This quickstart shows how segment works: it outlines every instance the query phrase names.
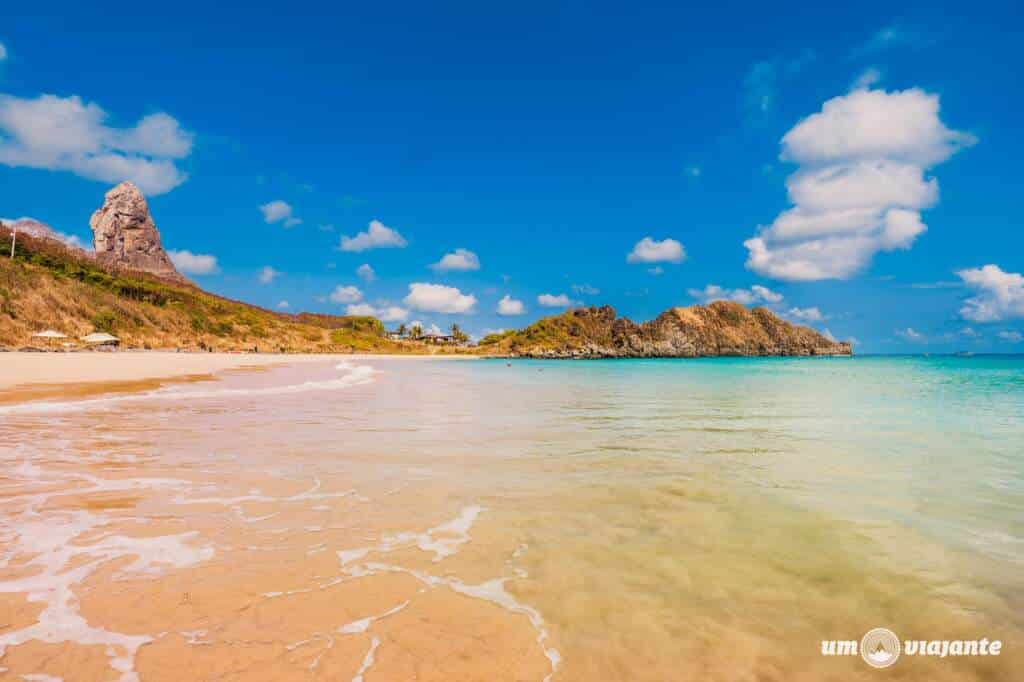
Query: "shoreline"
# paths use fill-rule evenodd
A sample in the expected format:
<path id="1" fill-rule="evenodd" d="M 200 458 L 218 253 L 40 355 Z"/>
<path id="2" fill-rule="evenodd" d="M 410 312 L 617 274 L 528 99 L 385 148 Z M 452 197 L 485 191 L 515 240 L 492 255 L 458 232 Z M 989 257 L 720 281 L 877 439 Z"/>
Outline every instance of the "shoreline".
<path id="1" fill-rule="evenodd" d="M 37 353 L 13 352 L 0 354 L 0 391 L 63 385 L 157 380 L 200 375 L 207 375 L 226 370 L 271 365 L 291 361 L 306 362 L 305 356 L 265 355 L 250 355 L 219 353 L 183 353 L 156 351 L 134 352 L 119 351 L 114 353 L 93 352 L 89 353 Z"/>
<path id="2" fill-rule="evenodd" d="M 111 384 L 143 383 L 208 378 L 225 371 L 261 368 L 285 364 L 327 362 L 341 358 L 353 360 L 390 359 L 474 359 L 478 356 L 386 354 L 289 354 L 193 353 L 165 351 L 122 351 L 115 352 L 41 353 L 14 351 L 0 354 L 0 392 L 25 392 L 33 394 L 69 385 L 102 387 Z"/>

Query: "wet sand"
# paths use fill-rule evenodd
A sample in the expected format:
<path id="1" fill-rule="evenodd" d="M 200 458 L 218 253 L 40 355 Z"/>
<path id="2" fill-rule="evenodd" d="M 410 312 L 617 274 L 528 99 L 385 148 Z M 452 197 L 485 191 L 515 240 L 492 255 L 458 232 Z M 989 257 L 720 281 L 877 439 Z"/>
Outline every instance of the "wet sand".
<path id="1" fill-rule="evenodd" d="M 459 363 L 320 357 L 319 361 L 152 389 L 0 407 L 0 679 L 132 680 L 255 680 L 452 681 L 876 680 L 879 674 L 859 660 L 820 657 L 820 638 L 850 639 L 879 624 L 931 638 L 983 635 L 1003 638 L 1007 650 L 1000 659 L 902 661 L 891 671 L 901 680 L 1009 680 L 1020 660 L 1019 598 L 992 586 L 1020 586 L 1012 572 L 980 585 L 966 578 L 994 568 L 896 525 L 851 522 L 739 484 L 729 460 L 680 461 L 645 452 L 656 436 L 632 434 L 613 451 L 615 400 L 527 382 L 524 365 L 480 375 Z M 695 443 L 742 445 L 743 436 L 702 428 Z M 748 436 L 763 445 L 763 432 Z"/>

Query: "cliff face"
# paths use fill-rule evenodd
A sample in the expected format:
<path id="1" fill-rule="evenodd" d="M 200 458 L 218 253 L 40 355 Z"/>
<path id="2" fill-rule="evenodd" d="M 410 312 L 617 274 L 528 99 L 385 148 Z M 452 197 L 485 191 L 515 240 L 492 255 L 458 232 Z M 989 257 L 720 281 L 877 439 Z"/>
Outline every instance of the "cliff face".
<path id="1" fill-rule="evenodd" d="M 159 232 L 149 212 L 147 203 L 141 192 L 133 183 L 126 181 L 118 185 L 106 193 L 104 203 L 91 217 L 90 226 L 93 232 L 94 247 L 97 260 L 107 266 L 126 268 L 150 273 L 162 278 L 179 282 L 187 281 L 176 269 L 162 246 Z"/>
<path id="2" fill-rule="evenodd" d="M 525 357 L 550 358 L 681 357 L 726 356 L 798 356 L 853 355 L 850 343 L 831 341 L 812 329 L 786 322 L 765 308 L 748 309 L 737 303 L 718 301 L 706 306 L 679 307 L 667 310 L 655 319 L 641 324 L 617 316 L 611 307 L 582 308 L 539 321 L 523 330 L 487 339 L 481 344 L 483 349 L 500 354 Z"/>

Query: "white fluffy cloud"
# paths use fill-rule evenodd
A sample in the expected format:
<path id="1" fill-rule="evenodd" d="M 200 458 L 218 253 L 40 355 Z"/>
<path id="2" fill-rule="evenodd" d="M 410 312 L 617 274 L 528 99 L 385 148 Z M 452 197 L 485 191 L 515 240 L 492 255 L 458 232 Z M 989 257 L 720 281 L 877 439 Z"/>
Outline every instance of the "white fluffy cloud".
<path id="1" fill-rule="evenodd" d="M 282 273 L 270 266 L 265 266 L 259 271 L 258 280 L 261 284 L 271 284 L 276 278 L 282 274 Z"/>
<path id="2" fill-rule="evenodd" d="M 576 304 L 565 294 L 554 295 L 546 293 L 538 296 L 537 299 L 538 304 L 545 307 L 569 307 Z"/>
<path id="3" fill-rule="evenodd" d="M 1005 272 L 993 263 L 979 268 L 961 270 L 956 273 L 968 287 L 975 291 L 976 295 L 965 300 L 959 312 L 963 318 L 977 322 L 990 322 L 1013 318 L 1024 318 L 1024 277 L 1019 273 Z"/>
<path id="4" fill-rule="evenodd" d="M 292 227 L 302 223 L 302 220 L 294 215 L 294 209 L 290 204 L 282 200 L 274 200 L 258 207 L 264 217 L 266 223 L 271 224 L 283 221 L 284 227 Z"/>
<path id="5" fill-rule="evenodd" d="M 168 255 L 175 266 L 180 272 L 190 274 L 199 275 L 212 274 L 218 272 L 218 264 L 215 256 L 206 254 L 195 254 L 187 250 L 168 250 Z"/>
<path id="6" fill-rule="evenodd" d="M 496 310 L 497 314 L 504 316 L 510 316 L 521 315 L 526 312 L 524 304 L 521 300 L 513 299 L 509 295 L 505 295 L 500 299 Z"/>
<path id="7" fill-rule="evenodd" d="M 754 285 L 748 289 L 739 288 L 733 289 L 727 289 L 715 284 L 709 284 L 703 289 L 688 289 L 689 295 L 706 303 L 716 300 L 728 300 L 747 305 L 758 303 L 777 303 L 783 300 L 783 296 L 761 285 Z"/>
<path id="8" fill-rule="evenodd" d="M 786 316 L 792 319 L 807 322 L 819 322 L 825 319 L 819 308 L 815 307 L 802 308 L 796 307 L 792 307 L 786 312 Z"/>
<path id="9" fill-rule="evenodd" d="M 457 248 L 452 252 L 444 255 L 439 262 L 430 265 L 430 267 L 436 271 L 442 272 L 451 271 L 474 271 L 480 269 L 480 261 L 476 254 L 464 248 Z"/>
<path id="10" fill-rule="evenodd" d="M 376 274 L 373 268 L 368 264 L 363 264 L 356 269 L 356 273 L 364 282 L 373 282 L 376 278 Z"/>
<path id="11" fill-rule="evenodd" d="M 194 136 L 182 128 L 177 120 L 165 113 L 150 114 L 129 128 L 114 128 L 106 124 L 107 114 L 101 107 L 75 96 L 65 98 L 54 95 L 42 95 L 31 100 L 0 94 L 0 163 L 13 167 L 25 167 L 68 171 L 85 178 L 110 183 L 132 180 L 146 195 L 164 194 L 186 181 L 187 175 L 174 163 L 190 155 Z"/>
<path id="12" fill-rule="evenodd" d="M 378 309 L 377 317 L 386 322 L 391 321 L 404 321 L 409 317 L 409 310 L 396 306 L 387 306 Z"/>
<path id="13" fill-rule="evenodd" d="M 363 293 L 355 286 L 351 286 L 337 285 L 328 297 L 331 302 L 342 304 L 346 304 L 355 303 L 361 301 L 363 297 Z"/>
<path id="14" fill-rule="evenodd" d="M 999 338 L 1005 341 L 1012 343 L 1019 343 L 1024 339 L 1024 335 L 1017 331 L 1002 331 L 998 333 Z"/>
<path id="15" fill-rule="evenodd" d="M 911 248 L 915 238 L 926 230 L 919 212 L 938 202 L 938 180 L 926 177 L 926 171 L 976 141 L 972 135 L 947 128 L 939 118 L 939 97 L 917 89 L 895 92 L 861 89 L 825 102 L 821 111 L 801 121 L 783 137 L 781 159 L 800 165 L 785 183 L 794 206 L 782 213 L 769 225 L 744 243 L 749 253 L 746 267 L 765 276 L 788 281 L 807 281 L 848 278 L 865 267 L 877 252 Z"/>
<path id="16" fill-rule="evenodd" d="M 457 314 L 464 314 L 472 312 L 477 302 L 476 297 L 470 294 L 463 294 L 458 288 L 438 284 L 426 283 L 411 283 L 409 287 L 409 293 L 404 300 L 405 304 L 418 311 Z"/>
<path id="17" fill-rule="evenodd" d="M 409 311 L 403 308 L 396 306 L 390 306 L 376 307 L 367 303 L 349 304 L 346 309 L 346 314 L 354 316 L 370 316 L 375 317 L 385 322 L 405 321 L 409 315 Z"/>
<path id="18" fill-rule="evenodd" d="M 685 249 L 679 241 L 669 238 L 658 242 L 649 236 L 640 240 L 626 258 L 628 263 L 655 263 L 659 262 L 680 263 L 686 258 Z"/>
<path id="19" fill-rule="evenodd" d="M 279 309 L 286 309 L 290 308 L 290 303 L 286 300 L 283 300 L 279 301 L 276 307 Z"/>
<path id="20" fill-rule="evenodd" d="M 4 44 L 0 41 L 0 63 L 6 60 L 8 56 L 8 51 Z"/>
<path id="21" fill-rule="evenodd" d="M 400 233 L 377 220 L 372 220 L 369 224 L 367 230 L 359 233 L 353 237 L 345 236 L 341 237 L 339 248 L 343 251 L 358 252 L 376 248 L 403 248 L 408 244 Z"/>

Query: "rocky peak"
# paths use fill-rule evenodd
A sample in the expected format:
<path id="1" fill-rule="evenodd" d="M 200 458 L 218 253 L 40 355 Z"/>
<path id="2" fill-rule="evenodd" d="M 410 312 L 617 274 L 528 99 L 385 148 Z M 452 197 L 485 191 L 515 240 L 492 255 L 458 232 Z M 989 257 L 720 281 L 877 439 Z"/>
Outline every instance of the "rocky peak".
<path id="1" fill-rule="evenodd" d="M 125 181 L 107 192 L 102 206 L 94 212 L 90 220 L 96 257 L 103 264 L 148 272 L 164 278 L 182 282 L 187 281 L 176 269 L 162 246 L 159 232 L 150 214 L 146 200 L 141 191 L 131 182 Z"/>

